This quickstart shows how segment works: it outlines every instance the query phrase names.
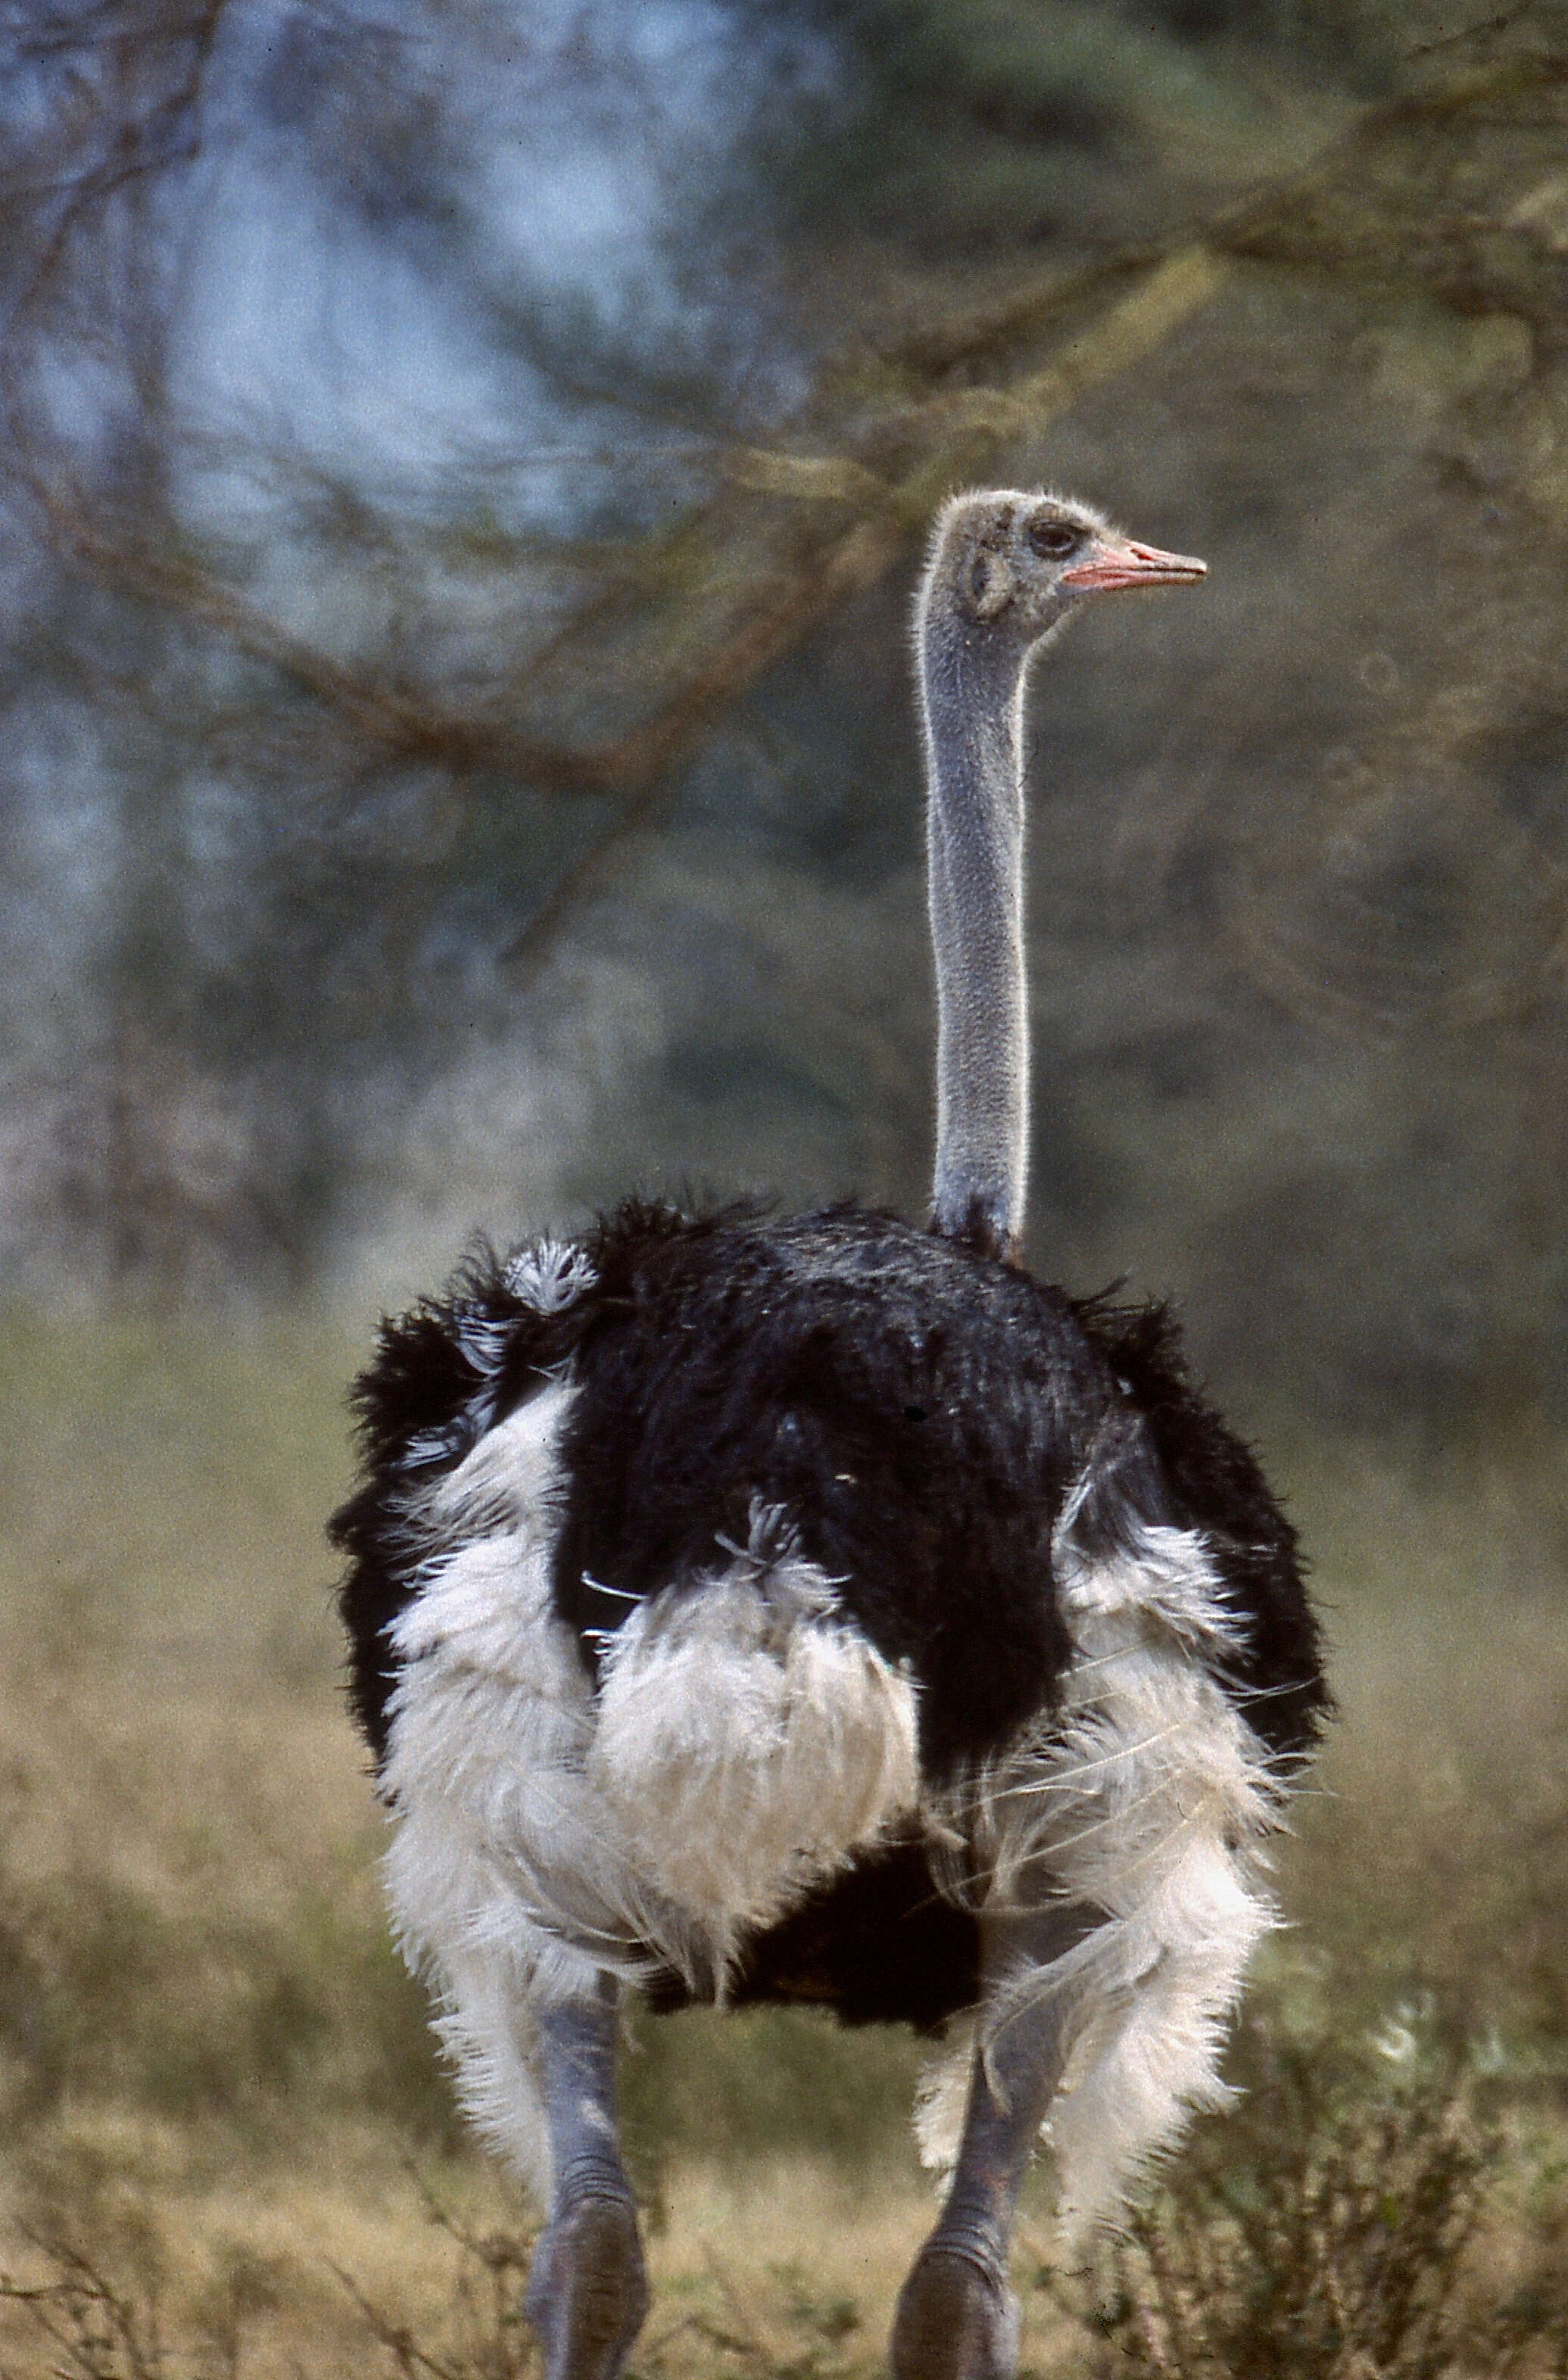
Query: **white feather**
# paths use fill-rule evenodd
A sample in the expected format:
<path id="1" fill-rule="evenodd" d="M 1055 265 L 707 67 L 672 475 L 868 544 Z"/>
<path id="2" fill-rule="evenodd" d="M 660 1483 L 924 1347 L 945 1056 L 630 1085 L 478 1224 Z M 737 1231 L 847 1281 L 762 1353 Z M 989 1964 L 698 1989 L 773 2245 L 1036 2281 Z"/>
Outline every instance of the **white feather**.
<path id="1" fill-rule="evenodd" d="M 504 1282 L 513 1294 L 542 1315 L 553 1315 L 567 1309 L 595 1283 L 595 1269 L 585 1251 L 574 1244 L 546 1237 L 509 1257 L 504 1269 Z"/>
<path id="2" fill-rule="evenodd" d="M 1079 1505 L 1070 1502 L 1052 1546 L 1058 1587 L 1076 1648 L 1056 1718 L 1016 1742 L 946 1822 L 965 1833 L 992 1906 L 1029 1905 L 1049 1895 L 1107 1914 L 1062 1958 L 1017 1974 L 984 2009 L 981 2040 L 992 2039 L 1024 1998 L 1057 1998 L 1073 2046 L 1044 2130 L 1055 2155 L 1064 2228 L 1077 2246 L 1114 2219 L 1129 2186 L 1178 2135 L 1194 2110 L 1224 2102 L 1216 2067 L 1226 2022 L 1253 1949 L 1276 1920 L 1261 1875 L 1260 1841 L 1276 1821 L 1277 1794 L 1263 1748 L 1196 1654 L 1234 1644 L 1235 1627 L 1203 1539 L 1195 1533 L 1149 1526 L 1131 1552 L 1090 1559 L 1072 1535 Z M 970 2049 L 966 2043 L 928 2092 L 918 2126 L 926 2161 L 945 2169 L 955 2155 Z"/>
<path id="3" fill-rule="evenodd" d="M 836 1619 L 833 1583 L 788 1546 L 771 1559 L 762 1547 L 774 1515 L 754 1513 L 751 1546 L 727 1567 L 667 1590 L 633 1612 L 605 1647 L 597 1732 L 588 1766 L 639 1870 L 704 1925 L 723 1966 L 738 1929 L 768 1924 L 914 1806 L 918 1790 L 915 1698 L 908 1679 L 892 1668 L 857 1629 Z"/>
<path id="4" fill-rule="evenodd" d="M 385 1876 L 404 1955 L 433 1985 L 464 2107 L 520 2175 L 547 2192 L 549 2155 L 529 2070 L 533 2007 L 592 1998 L 602 1972 L 638 1981 L 662 1963 L 701 1993 L 720 1988 L 741 1926 L 780 1912 L 915 1800 L 914 1693 L 837 1613 L 833 1585 L 796 1553 L 778 1515 L 759 1509 L 750 1544 L 711 1575 L 637 1607 L 612 1643 L 597 1698 L 574 1633 L 553 1609 L 552 1570 L 561 1507 L 559 1441 L 575 1390 L 555 1381 L 490 1432 L 410 1520 L 436 1551 L 391 1635 L 401 1670 L 391 1702 L 383 1791 L 395 1822 Z"/>

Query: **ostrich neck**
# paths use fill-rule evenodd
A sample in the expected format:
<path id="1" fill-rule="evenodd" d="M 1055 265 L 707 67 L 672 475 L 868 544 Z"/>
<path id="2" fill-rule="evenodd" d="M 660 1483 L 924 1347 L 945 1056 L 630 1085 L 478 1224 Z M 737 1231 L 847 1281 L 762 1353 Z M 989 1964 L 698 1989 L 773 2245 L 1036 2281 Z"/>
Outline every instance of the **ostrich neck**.
<path id="1" fill-rule="evenodd" d="M 932 1220 L 937 1231 L 953 1235 L 979 1227 L 1010 1252 L 1021 1239 L 1027 1176 L 1028 1050 L 1023 933 L 1023 820 L 1021 727 L 1025 659 L 1006 639 L 935 611 L 921 629 L 920 673 L 929 779 L 929 892 L 938 992 L 937 1137 Z"/>

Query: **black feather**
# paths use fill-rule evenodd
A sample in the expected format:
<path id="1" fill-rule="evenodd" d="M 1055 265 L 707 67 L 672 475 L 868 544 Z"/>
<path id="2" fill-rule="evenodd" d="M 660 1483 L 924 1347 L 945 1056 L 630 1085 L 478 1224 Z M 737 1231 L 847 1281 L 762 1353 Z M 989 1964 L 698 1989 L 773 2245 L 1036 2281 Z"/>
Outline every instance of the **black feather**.
<path id="1" fill-rule="evenodd" d="M 768 1930 L 751 1937 L 725 1987 L 729 2005 L 796 2001 L 831 2008 L 845 2023 L 906 2022 L 921 2033 L 935 2034 L 951 2017 L 975 2005 L 980 1990 L 980 1934 L 975 1915 L 942 1892 L 918 1840 L 896 1840 L 859 1858 Z M 690 1995 L 679 1978 L 668 1973 L 655 1979 L 646 1994 L 654 2011 L 666 2012 L 689 2005 Z"/>
<path id="2" fill-rule="evenodd" d="M 363 1484 L 329 1523 L 329 1537 L 349 1561 L 338 1601 L 349 1640 L 350 1703 L 378 1764 L 385 1757 L 388 1701 L 396 1679 L 386 1633 L 417 1590 L 419 1564 L 426 1552 L 413 1514 L 419 1492 L 463 1460 L 481 1434 L 523 1399 L 571 1350 L 570 1315 L 543 1316 L 512 1288 L 506 1266 L 482 1244 L 462 1264 L 444 1294 L 381 1324 L 375 1356 L 350 1392 L 357 1426 Z"/>
<path id="3" fill-rule="evenodd" d="M 1072 1647 L 1053 1591 L 1051 1534 L 1071 1492 L 1077 1541 L 1108 1553 L 1159 1523 L 1203 1530 L 1242 1633 L 1215 1672 L 1269 1750 L 1288 1764 L 1308 1751 L 1329 1709 L 1317 1627 L 1302 1585 L 1295 1537 L 1254 1458 L 1191 1385 L 1165 1308 L 1072 1301 L 987 1247 L 923 1233 L 893 1217 L 849 1206 L 776 1223 L 746 1208 L 697 1215 L 634 1202 L 606 1218 L 582 1245 L 593 1282 L 558 1315 L 535 1311 L 488 1249 L 469 1259 L 444 1295 L 383 1327 L 376 1359 L 356 1390 L 365 1483 L 332 1525 L 349 1563 L 342 1601 L 352 1645 L 354 1706 L 379 1761 L 395 1674 L 386 1632 L 419 1586 L 420 1495 L 492 1426 L 566 1364 L 577 1388 L 562 1445 L 565 1496 L 553 1591 L 590 1670 L 635 1599 L 719 1564 L 748 1535 L 755 1504 L 783 1509 L 805 1554 L 834 1580 L 843 1611 L 918 1682 L 921 1766 L 934 1780 L 952 1779 L 1053 1706 Z M 917 1843 L 869 1853 L 744 1949 L 735 1997 L 823 1998 L 852 2022 L 893 2015 L 927 2027 L 975 1998 L 978 1951 L 975 1920 L 942 1897 Z M 685 1997 L 673 1977 L 652 1994 L 656 2006 Z"/>

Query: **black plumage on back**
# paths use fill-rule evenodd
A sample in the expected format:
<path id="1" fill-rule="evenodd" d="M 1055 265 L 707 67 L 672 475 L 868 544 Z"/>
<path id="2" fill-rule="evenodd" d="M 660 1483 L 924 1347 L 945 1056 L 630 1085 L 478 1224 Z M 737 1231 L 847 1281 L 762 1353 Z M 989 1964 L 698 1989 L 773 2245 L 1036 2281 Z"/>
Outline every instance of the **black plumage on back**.
<path id="1" fill-rule="evenodd" d="M 634 1601 L 711 1571 L 728 1547 L 745 1543 L 755 1502 L 788 1512 L 805 1554 L 837 1583 L 843 1606 L 891 1662 L 908 1663 L 919 1683 L 921 1767 L 936 1780 L 985 1757 L 1051 1698 L 1071 1646 L 1051 1591 L 1051 1540 L 1067 1492 L 1088 1477 L 1081 1524 L 1109 1548 L 1149 1523 L 1205 1531 L 1242 1630 L 1222 1677 L 1270 1751 L 1287 1759 L 1309 1752 L 1328 1706 L 1317 1625 L 1301 1580 L 1295 1536 L 1249 1451 L 1189 1384 L 1168 1311 L 1073 1300 L 1007 1262 L 852 1205 L 777 1223 L 734 1208 L 690 1216 L 634 1201 L 603 1220 L 583 1244 L 593 1284 L 562 1314 L 541 1315 L 519 1297 L 492 1254 L 469 1261 L 444 1294 L 384 1328 L 378 1357 L 356 1389 L 367 1480 L 331 1525 L 352 1565 L 342 1599 L 352 1644 L 354 1705 L 373 1747 L 384 1749 L 386 1696 L 395 1679 L 385 1632 L 417 1587 L 420 1548 L 409 1532 L 407 1500 L 567 1362 L 579 1387 L 565 1443 L 565 1500 L 554 1565 L 554 1597 L 591 1670 Z"/>

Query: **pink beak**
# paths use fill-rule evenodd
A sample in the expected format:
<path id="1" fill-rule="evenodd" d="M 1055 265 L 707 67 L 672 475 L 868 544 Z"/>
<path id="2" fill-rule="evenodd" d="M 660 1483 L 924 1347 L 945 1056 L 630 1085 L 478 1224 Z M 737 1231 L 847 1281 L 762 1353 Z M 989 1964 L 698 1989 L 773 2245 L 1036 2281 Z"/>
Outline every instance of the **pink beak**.
<path id="1" fill-rule="evenodd" d="M 1062 573 L 1059 584 L 1078 589 L 1100 591 L 1140 587 L 1187 584 L 1202 578 L 1207 573 L 1206 562 L 1112 536 L 1098 537 L 1083 560 Z"/>

